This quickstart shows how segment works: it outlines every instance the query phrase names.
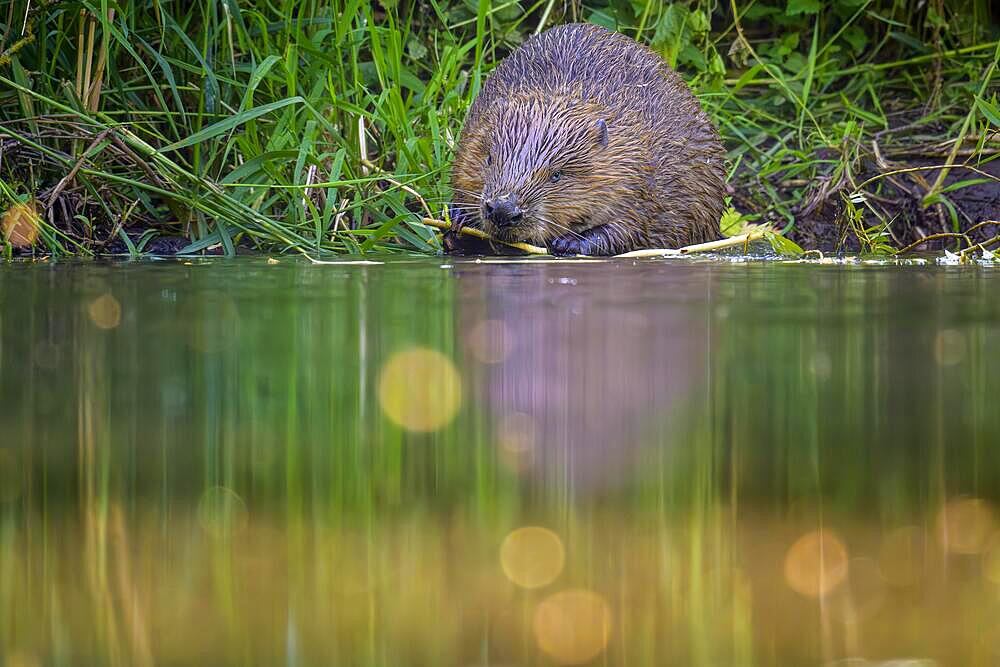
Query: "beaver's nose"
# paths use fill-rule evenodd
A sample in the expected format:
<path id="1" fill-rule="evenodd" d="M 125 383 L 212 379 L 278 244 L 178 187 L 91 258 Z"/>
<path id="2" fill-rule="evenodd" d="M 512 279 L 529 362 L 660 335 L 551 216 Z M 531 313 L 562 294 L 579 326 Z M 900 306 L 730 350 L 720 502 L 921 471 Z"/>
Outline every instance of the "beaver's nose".
<path id="1" fill-rule="evenodd" d="M 484 201 L 484 208 L 485 217 L 489 218 L 492 223 L 499 227 L 506 227 L 514 225 L 520 222 L 523 218 L 523 211 L 517 205 L 512 195 Z"/>

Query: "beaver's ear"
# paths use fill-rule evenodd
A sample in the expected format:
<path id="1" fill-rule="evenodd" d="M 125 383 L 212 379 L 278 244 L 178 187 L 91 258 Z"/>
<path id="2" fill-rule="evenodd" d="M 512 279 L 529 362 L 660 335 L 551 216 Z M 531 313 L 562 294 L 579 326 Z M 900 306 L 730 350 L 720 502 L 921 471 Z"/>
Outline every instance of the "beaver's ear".
<path id="1" fill-rule="evenodd" d="M 608 131 L 606 122 L 603 118 L 596 121 L 595 126 L 598 142 L 600 146 L 607 147 L 608 143 Z"/>

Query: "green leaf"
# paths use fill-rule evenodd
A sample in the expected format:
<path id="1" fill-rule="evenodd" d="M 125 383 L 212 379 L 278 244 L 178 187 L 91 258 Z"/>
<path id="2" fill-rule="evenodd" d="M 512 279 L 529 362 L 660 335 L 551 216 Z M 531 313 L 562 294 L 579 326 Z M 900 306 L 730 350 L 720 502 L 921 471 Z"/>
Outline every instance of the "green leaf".
<path id="1" fill-rule="evenodd" d="M 248 110 L 227 118 L 191 135 L 186 138 L 168 145 L 160 149 L 160 153 L 172 151 L 202 142 L 228 132 L 249 121 L 290 105 L 306 102 L 301 96 L 295 96 Z"/>
<path id="2" fill-rule="evenodd" d="M 997 105 L 980 98 L 976 98 L 976 104 L 982 114 L 992 125 L 1000 127 L 1000 109 Z"/>
<path id="3" fill-rule="evenodd" d="M 407 44 L 407 50 L 410 56 L 415 60 L 422 60 L 428 56 L 428 49 L 424 44 L 415 38 L 411 38 Z"/>
<path id="4" fill-rule="evenodd" d="M 728 237 L 738 234 L 743 228 L 743 217 L 734 207 L 730 206 L 723 213 L 720 220 L 720 230 L 723 235 Z"/>
<path id="5" fill-rule="evenodd" d="M 786 237 L 776 233 L 770 232 L 766 232 L 764 237 L 770 244 L 772 248 L 777 254 L 785 256 L 801 256 L 805 251 L 797 244 Z"/>
<path id="6" fill-rule="evenodd" d="M 704 71 L 707 67 L 707 63 L 702 52 L 692 44 L 686 44 L 681 51 L 679 55 L 679 60 L 684 63 L 692 66 L 699 71 Z"/>
<path id="7" fill-rule="evenodd" d="M 912 36 L 898 31 L 890 31 L 889 36 L 899 42 L 907 46 L 920 53 L 928 52 L 928 48 L 924 43 Z"/>
<path id="8" fill-rule="evenodd" d="M 758 3 L 750 6 L 743 14 L 743 18 L 747 21 L 756 21 L 766 17 L 781 13 L 779 8 L 769 5 Z"/>
<path id="9" fill-rule="evenodd" d="M 813 14 L 818 13 L 821 8 L 821 4 L 819 0 L 788 0 L 786 15 L 791 16 L 801 14 Z"/>
<path id="10" fill-rule="evenodd" d="M 193 254 L 200 251 L 222 243 L 219 231 L 215 231 L 205 237 L 186 246 L 176 251 L 176 255 L 182 255 Z"/>
<path id="11" fill-rule="evenodd" d="M 240 108 L 241 112 L 251 105 L 253 101 L 253 96 L 260 83 L 275 64 L 281 61 L 275 53 L 267 56 L 257 67 L 252 73 L 243 96 Z"/>
<path id="12" fill-rule="evenodd" d="M 842 37 L 850 46 L 854 55 L 859 56 L 869 42 L 868 35 L 859 26 L 851 26 L 843 32 Z"/>
<path id="13" fill-rule="evenodd" d="M 989 183 L 995 183 L 994 179 L 981 177 L 977 178 L 971 178 L 955 182 L 941 189 L 941 193 L 947 193 L 978 185 Z"/>
<path id="14" fill-rule="evenodd" d="M 610 30 L 615 30 L 617 27 L 617 23 L 614 17 L 610 14 L 604 11 L 598 10 L 593 10 L 586 20 L 589 22 L 604 27 Z"/>
<path id="15" fill-rule="evenodd" d="M 701 9 L 690 12 L 689 24 L 692 30 L 697 34 L 704 34 L 709 32 L 711 26 L 708 16 Z"/>

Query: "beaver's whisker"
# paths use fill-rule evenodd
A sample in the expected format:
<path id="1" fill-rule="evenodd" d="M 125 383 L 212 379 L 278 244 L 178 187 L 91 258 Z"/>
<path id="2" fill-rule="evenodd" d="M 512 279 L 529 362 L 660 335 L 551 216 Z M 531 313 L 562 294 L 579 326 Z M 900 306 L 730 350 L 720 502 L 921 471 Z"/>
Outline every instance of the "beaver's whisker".
<path id="1" fill-rule="evenodd" d="M 477 192 L 453 187 L 452 189 L 454 194 L 459 194 L 467 196 L 471 198 L 480 198 L 482 194 Z"/>
<path id="2" fill-rule="evenodd" d="M 546 225 L 554 228 L 563 230 L 583 240 L 586 238 L 583 235 L 573 230 L 567 226 L 556 223 L 553 221 L 541 216 L 537 216 L 538 220 L 542 222 Z"/>

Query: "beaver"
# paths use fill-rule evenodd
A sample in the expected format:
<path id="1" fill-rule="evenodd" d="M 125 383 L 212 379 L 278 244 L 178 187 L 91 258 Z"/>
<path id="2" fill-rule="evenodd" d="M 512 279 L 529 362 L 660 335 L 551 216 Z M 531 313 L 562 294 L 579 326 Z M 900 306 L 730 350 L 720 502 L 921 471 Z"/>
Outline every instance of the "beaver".
<path id="1" fill-rule="evenodd" d="M 527 40 L 496 67 L 468 111 L 452 167 L 452 218 L 456 227 L 471 225 L 504 242 L 522 241 L 546 246 L 554 254 L 610 255 L 648 247 L 674 247 L 717 239 L 725 189 L 725 153 L 717 131 L 679 75 L 657 53 L 626 36 L 590 23 L 557 26 Z M 465 240 L 452 230 L 445 238 L 445 249 L 460 251 Z"/>

